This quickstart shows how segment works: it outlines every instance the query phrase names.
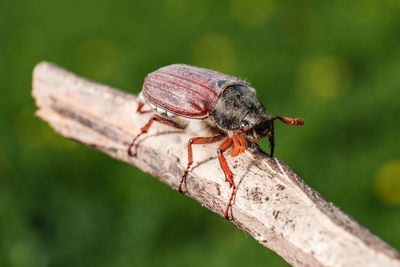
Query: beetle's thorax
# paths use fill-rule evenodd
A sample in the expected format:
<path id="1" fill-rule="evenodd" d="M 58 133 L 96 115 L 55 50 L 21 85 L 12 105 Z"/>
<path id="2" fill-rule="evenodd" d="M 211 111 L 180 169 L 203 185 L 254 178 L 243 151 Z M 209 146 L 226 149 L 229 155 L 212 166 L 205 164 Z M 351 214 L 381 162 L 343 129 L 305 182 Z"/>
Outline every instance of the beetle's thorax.
<path id="1" fill-rule="evenodd" d="M 233 85 L 226 88 L 223 92 L 215 107 L 211 112 L 211 116 L 215 121 L 219 128 L 225 131 L 248 129 L 270 118 L 265 112 L 265 109 L 256 95 L 255 91 L 252 87 L 245 85 Z"/>

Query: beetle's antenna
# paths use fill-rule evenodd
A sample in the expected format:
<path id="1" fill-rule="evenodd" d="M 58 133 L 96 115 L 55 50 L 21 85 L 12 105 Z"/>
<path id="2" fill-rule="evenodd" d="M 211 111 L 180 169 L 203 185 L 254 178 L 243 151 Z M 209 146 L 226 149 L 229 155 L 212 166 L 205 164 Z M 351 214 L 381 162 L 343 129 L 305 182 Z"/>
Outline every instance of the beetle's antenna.
<path id="1" fill-rule="evenodd" d="M 268 133 L 268 137 L 270 145 L 270 157 L 273 158 L 274 148 L 275 144 L 274 139 L 274 124 L 272 119 L 272 126 L 270 132 Z"/>
<path id="2" fill-rule="evenodd" d="M 273 121 L 276 119 L 278 119 L 285 123 L 285 124 L 299 126 L 304 124 L 304 120 L 300 118 L 291 118 L 277 115 L 270 120 Z"/>

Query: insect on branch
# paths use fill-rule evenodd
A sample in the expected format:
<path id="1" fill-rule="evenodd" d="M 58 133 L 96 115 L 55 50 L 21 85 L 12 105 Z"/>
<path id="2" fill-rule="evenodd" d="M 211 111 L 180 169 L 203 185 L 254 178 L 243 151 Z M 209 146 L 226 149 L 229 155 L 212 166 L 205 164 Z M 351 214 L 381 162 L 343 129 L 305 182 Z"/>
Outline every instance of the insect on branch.
<path id="1" fill-rule="evenodd" d="M 256 147 L 251 145 L 247 151 L 233 158 L 229 156 L 225 157 L 235 176 L 235 181 L 238 188 L 232 210 L 234 218 L 232 222 L 255 238 L 258 242 L 274 251 L 294 266 L 400 266 L 400 257 L 399 253 L 359 224 L 354 220 L 307 185 L 280 160 L 276 158 L 272 159 Z M 135 156 L 131 158 L 126 151 L 134 136 L 140 132 L 140 128 L 148 121 L 152 113 L 136 114 L 138 103 L 137 97 L 109 87 L 83 79 L 54 65 L 44 62 L 36 65 L 33 76 L 33 96 L 39 109 L 36 114 L 49 123 L 54 130 L 65 137 L 74 139 L 149 173 L 173 188 L 177 190 L 187 165 L 187 149 L 188 140 L 192 137 L 167 125 L 155 123 L 146 135 L 137 140 Z M 229 184 L 224 182 L 223 173 L 218 163 L 216 151 L 221 142 L 207 145 L 198 145 L 193 148 L 194 162 L 186 180 L 186 194 L 218 214 L 223 215 L 231 194 Z"/>

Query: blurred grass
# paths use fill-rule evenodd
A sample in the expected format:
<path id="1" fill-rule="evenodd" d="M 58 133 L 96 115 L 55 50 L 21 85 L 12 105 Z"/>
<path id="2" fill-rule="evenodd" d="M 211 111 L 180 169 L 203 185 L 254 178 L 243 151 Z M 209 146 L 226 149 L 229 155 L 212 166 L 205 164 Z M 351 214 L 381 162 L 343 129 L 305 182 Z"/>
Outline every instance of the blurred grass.
<path id="1" fill-rule="evenodd" d="M 19 0 L 2 2 L 0 12 L 0 266 L 222 266 L 287 266 L 285 262 L 221 218 L 203 208 L 197 203 L 177 193 L 148 175 L 90 149 L 59 137 L 34 115 L 34 102 L 30 95 L 32 68 L 41 60 L 51 61 L 89 78 L 135 93 L 139 93 L 145 74 L 165 65 L 179 62 L 210 68 L 248 79 L 253 84 L 270 113 L 306 118 L 305 127 L 295 128 L 276 124 L 276 155 L 287 163 L 315 189 L 396 248 L 400 249 L 399 163 L 400 153 L 400 125 L 398 117 L 400 109 L 400 2 L 396 0 L 340 1 L 330 2 L 310 1 L 194 1 L 172 0 L 138 1 L 80 1 Z"/>

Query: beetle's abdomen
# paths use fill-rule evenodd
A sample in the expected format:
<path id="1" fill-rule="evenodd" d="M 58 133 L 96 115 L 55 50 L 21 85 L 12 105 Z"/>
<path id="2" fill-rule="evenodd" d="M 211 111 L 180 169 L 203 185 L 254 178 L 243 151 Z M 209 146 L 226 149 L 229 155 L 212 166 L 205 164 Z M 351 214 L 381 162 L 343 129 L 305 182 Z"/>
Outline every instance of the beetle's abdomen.
<path id="1" fill-rule="evenodd" d="M 221 94 L 221 88 L 217 82 L 222 80 L 245 82 L 234 77 L 217 72 L 187 65 L 179 64 L 173 64 L 159 69 L 147 75 L 142 92 L 143 96 L 147 102 L 179 116 L 196 119 L 203 119 L 208 117 L 210 112 L 216 106 Z"/>

